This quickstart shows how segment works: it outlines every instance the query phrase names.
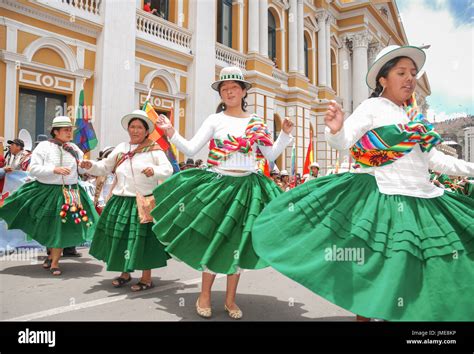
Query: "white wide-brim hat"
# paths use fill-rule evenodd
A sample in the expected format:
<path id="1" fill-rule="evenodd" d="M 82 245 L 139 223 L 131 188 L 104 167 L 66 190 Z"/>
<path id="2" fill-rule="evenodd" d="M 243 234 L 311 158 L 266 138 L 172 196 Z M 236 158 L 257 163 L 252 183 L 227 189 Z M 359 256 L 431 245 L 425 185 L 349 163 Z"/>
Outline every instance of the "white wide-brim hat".
<path id="1" fill-rule="evenodd" d="M 310 164 L 309 167 L 309 168 L 314 167 L 318 167 L 316 168 L 320 169 L 320 165 L 316 162 L 314 162 Z"/>
<path id="2" fill-rule="evenodd" d="M 230 81 L 237 81 L 242 82 L 244 83 L 247 90 L 251 88 L 252 84 L 244 79 L 243 73 L 239 67 L 226 67 L 221 70 L 219 77 L 219 80 L 215 81 L 211 86 L 214 90 L 219 91 L 219 85 L 221 82 Z"/>
<path id="3" fill-rule="evenodd" d="M 72 127 L 73 125 L 71 119 L 67 116 L 59 116 L 54 118 L 52 124 L 51 128 L 57 128 L 68 127 Z"/>
<path id="4" fill-rule="evenodd" d="M 404 46 L 392 45 L 386 47 L 380 51 L 376 57 L 374 62 L 367 72 L 366 81 L 367 85 L 373 90 L 375 90 L 377 82 L 376 83 L 376 78 L 379 72 L 386 63 L 395 58 L 403 56 L 412 59 L 416 66 L 419 73 L 424 64 L 426 59 L 426 55 L 424 51 L 418 47 L 412 46 Z"/>
<path id="5" fill-rule="evenodd" d="M 280 176 L 283 176 L 281 177 L 285 176 L 289 176 L 289 174 L 287 170 L 283 170 L 280 172 Z"/>
<path id="6" fill-rule="evenodd" d="M 133 112 L 124 116 L 121 120 L 122 127 L 127 131 L 128 131 L 128 126 L 130 121 L 135 118 L 139 118 L 145 121 L 148 125 L 148 133 L 150 134 L 155 130 L 155 126 L 151 119 L 147 116 L 146 112 L 142 110 L 134 110 Z"/>

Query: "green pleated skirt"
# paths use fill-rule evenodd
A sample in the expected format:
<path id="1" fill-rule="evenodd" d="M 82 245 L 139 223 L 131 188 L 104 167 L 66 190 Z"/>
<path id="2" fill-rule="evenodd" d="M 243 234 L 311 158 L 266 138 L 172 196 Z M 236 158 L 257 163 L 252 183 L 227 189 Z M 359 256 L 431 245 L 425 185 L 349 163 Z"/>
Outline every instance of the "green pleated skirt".
<path id="1" fill-rule="evenodd" d="M 89 219 L 93 224 L 88 228 L 84 222 L 76 224 L 68 212 L 67 223 L 62 223 L 60 215 L 62 205 L 64 204 L 64 198 L 61 185 L 52 185 L 39 183 L 38 181 L 33 181 L 22 186 L 5 200 L 4 206 L 0 208 L 0 218 L 5 220 L 9 229 L 20 229 L 26 233 L 28 237 L 35 240 L 42 245 L 49 248 L 62 248 L 80 245 L 92 239 L 95 227 L 99 217 L 95 210 L 92 202 L 83 188 L 79 186 L 80 190 L 81 201 Z M 78 188 L 75 184 L 74 188 Z"/>
<path id="2" fill-rule="evenodd" d="M 108 271 L 132 272 L 135 270 L 146 270 L 158 268 L 166 266 L 169 255 L 165 252 L 164 247 L 156 238 L 153 233 L 152 228 L 153 223 L 141 224 L 139 223 L 137 206 L 135 197 L 129 197 L 113 195 L 106 205 L 99 219 L 89 253 L 97 259 L 106 262 Z"/>
<path id="3" fill-rule="evenodd" d="M 271 203 L 256 220 L 253 230 L 255 250 L 259 256 L 280 272 L 337 305 L 362 316 L 389 320 L 424 321 L 474 321 L 474 201 L 470 198 L 453 193 L 446 193 L 441 197 L 427 199 L 396 195 L 386 195 L 379 192 L 375 179 L 372 175 L 346 173 L 319 178 L 304 184 L 285 194 Z"/>
<path id="4" fill-rule="evenodd" d="M 166 246 L 166 251 L 175 258 L 182 261 L 197 270 L 226 274 L 235 274 L 241 269 L 259 269 L 269 266 L 254 252 L 253 243 L 252 227 L 256 218 L 268 203 L 282 193 L 278 186 L 271 180 L 264 176 L 257 174 L 240 177 L 224 176 L 210 171 L 198 169 L 189 169 L 174 175 L 154 190 L 156 208 L 151 212 L 156 221 L 153 230 L 158 239 Z"/>

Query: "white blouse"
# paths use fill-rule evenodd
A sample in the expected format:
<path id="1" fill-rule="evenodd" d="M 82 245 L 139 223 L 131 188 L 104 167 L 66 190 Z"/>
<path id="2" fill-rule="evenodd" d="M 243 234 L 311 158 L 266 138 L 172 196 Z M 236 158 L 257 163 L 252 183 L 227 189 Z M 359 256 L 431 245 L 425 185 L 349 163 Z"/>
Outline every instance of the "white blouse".
<path id="1" fill-rule="evenodd" d="M 361 168 L 353 172 L 369 173 L 375 176 L 380 193 L 391 195 L 403 195 L 424 198 L 431 198 L 441 196 L 445 191 L 430 182 L 429 169 L 449 175 L 474 176 L 474 164 L 444 154 L 434 148 L 428 153 L 422 152 L 418 143 L 411 152 L 391 164 L 379 167 Z M 368 131 L 382 126 L 396 124 L 407 124 L 409 120 L 403 108 L 383 97 L 365 99 L 345 121 L 342 129 L 337 134 L 331 134 L 330 129 L 326 126 L 325 135 L 328 142 L 333 148 L 340 150 L 347 150 L 355 143 Z"/>
<path id="2" fill-rule="evenodd" d="M 165 154 L 162 150 L 157 150 L 135 154 L 132 159 L 128 159 L 121 163 L 116 170 L 117 182 L 112 193 L 119 196 L 128 196 L 135 197 L 137 192 L 143 195 L 148 195 L 152 194 L 154 188 L 162 181 L 172 175 L 173 169 Z M 134 150 L 139 145 L 131 145 L 125 142 L 119 144 L 110 154 L 106 159 L 99 161 L 89 161 L 93 164 L 91 168 L 86 172 L 95 176 L 107 175 L 111 173 L 117 161 L 118 153 L 127 153 Z M 142 171 L 148 167 L 153 168 L 154 174 L 148 178 Z"/>
<path id="3" fill-rule="evenodd" d="M 228 135 L 239 137 L 243 136 L 251 118 L 242 118 L 232 117 L 223 112 L 210 115 L 203 123 L 193 138 L 189 141 L 184 138 L 176 131 L 170 140 L 175 146 L 187 156 L 192 157 L 204 147 L 212 139 L 228 139 Z M 258 165 L 256 159 L 256 150 L 257 144 L 253 144 L 252 150 L 249 154 L 245 154 L 238 152 L 231 154 L 227 160 L 223 161 L 216 167 L 211 168 L 217 172 L 227 175 L 245 175 L 257 171 Z M 285 148 L 289 144 L 293 141 L 293 137 L 285 132 L 281 131 L 278 138 L 272 146 L 257 146 L 268 161 L 275 161 Z M 241 173 L 234 173 L 230 170 L 239 171 Z"/>
<path id="4" fill-rule="evenodd" d="M 36 177 L 37 181 L 41 183 L 48 184 L 62 185 L 64 180 L 65 185 L 78 184 L 78 168 L 75 158 L 68 152 L 61 147 L 48 141 L 42 141 L 33 151 L 29 167 L 29 171 L 32 177 Z M 58 175 L 53 172 L 55 167 L 64 167 L 68 168 L 72 171 L 69 175 L 65 176 Z M 83 153 L 73 142 L 66 143 L 73 147 L 78 153 L 79 160 L 83 159 Z M 83 173 L 85 171 L 79 168 L 79 169 L 79 173 Z"/>

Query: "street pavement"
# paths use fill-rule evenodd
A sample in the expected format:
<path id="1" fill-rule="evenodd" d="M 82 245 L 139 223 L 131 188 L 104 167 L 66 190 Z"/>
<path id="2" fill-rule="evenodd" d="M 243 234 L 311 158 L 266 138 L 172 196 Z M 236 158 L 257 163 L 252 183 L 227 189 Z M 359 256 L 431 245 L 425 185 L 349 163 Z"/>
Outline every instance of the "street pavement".
<path id="1" fill-rule="evenodd" d="M 170 260 L 167 267 L 153 270 L 154 289 L 135 293 L 130 290 L 130 285 L 136 282 L 142 273 L 138 271 L 132 274 L 133 280 L 122 288 L 116 289 L 111 284 L 111 280 L 120 274 L 115 272 L 107 272 L 103 263 L 88 255 L 88 248 L 79 248 L 82 258 L 62 258 L 60 264 L 63 274 L 59 277 L 54 277 L 46 270 L 42 269 L 42 262 L 46 254 L 40 251 L 32 260 L 24 260 L 4 255 L 0 260 L 0 321 L 17 321 L 209 321 L 198 316 L 195 311 L 195 303 L 199 293 L 201 280 L 201 273 L 180 262 Z M 271 268 L 244 272 L 241 277 L 236 301 L 244 314 L 243 320 L 252 321 L 355 321 L 355 315 L 339 307 L 332 304 Z M 218 275 L 213 287 L 213 319 L 220 321 L 232 321 L 224 310 L 226 276 Z"/>

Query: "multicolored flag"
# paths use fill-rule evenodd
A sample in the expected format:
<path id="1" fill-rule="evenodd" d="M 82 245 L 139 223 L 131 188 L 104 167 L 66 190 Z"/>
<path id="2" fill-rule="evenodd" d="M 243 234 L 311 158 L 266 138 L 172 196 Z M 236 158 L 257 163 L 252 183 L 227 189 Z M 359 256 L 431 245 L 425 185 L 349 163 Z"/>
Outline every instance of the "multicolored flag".
<path id="1" fill-rule="evenodd" d="M 307 152 L 303 169 L 303 175 L 308 174 L 310 173 L 310 169 L 309 167 L 312 162 L 314 162 L 313 149 L 312 136 L 310 136 L 310 138 Z"/>
<path id="2" fill-rule="evenodd" d="M 151 105 L 149 102 L 149 98 L 148 96 L 143 106 L 142 110 L 146 112 L 147 115 L 150 119 L 155 125 L 155 129 L 149 136 L 149 138 L 159 144 L 164 151 L 168 150 L 170 145 L 163 131 L 156 125 L 159 115 Z"/>
<path id="3" fill-rule="evenodd" d="M 149 138 L 159 144 L 165 153 L 173 168 L 173 173 L 176 173 L 180 171 L 178 163 L 176 157 L 176 149 L 168 140 L 165 133 L 156 125 L 156 123 L 159 117 L 158 113 L 154 109 L 149 102 L 149 95 L 144 104 L 142 109 L 152 121 L 155 125 L 155 129 L 149 136 Z M 173 124 L 173 110 L 171 110 L 170 116 L 170 120 Z"/>
<path id="4" fill-rule="evenodd" d="M 94 129 L 91 122 L 89 121 L 89 117 L 87 108 L 84 104 L 84 88 L 82 88 L 80 92 L 79 99 L 79 103 L 76 117 L 73 142 L 85 153 L 86 153 L 92 150 L 97 146 L 98 142 Z"/>
<path id="5" fill-rule="evenodd" d="M 263 159 L 259 164 L 259 168 L 265 176 L 270 177 L 270 170 L 268 161 L 265 159 Z"/>
<path id="6" fill-rule="evenodd" d="M 177 155 L 176 147 L 173 144 L 169 143 L 171 147 L 167 150 L 165 152 L 173 168 L 173 173 L 177 173 L 180 172 L 179 164 L 176 157 Z M 174 127 L 174 118 L 173 109 L 171 109 L 169 118 Z"/>

